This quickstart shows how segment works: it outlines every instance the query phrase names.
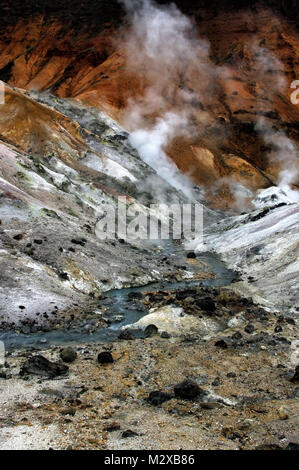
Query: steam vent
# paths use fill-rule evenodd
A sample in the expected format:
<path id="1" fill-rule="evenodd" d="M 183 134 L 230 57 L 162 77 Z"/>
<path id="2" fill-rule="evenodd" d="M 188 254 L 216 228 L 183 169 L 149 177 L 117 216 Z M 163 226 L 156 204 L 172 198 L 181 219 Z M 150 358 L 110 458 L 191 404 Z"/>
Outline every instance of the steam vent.
<path id="1" fill-rule="evenodd" d="M 100 464 L 139 467 L 145 463 L 199 465 L 206 456 L 202 450 L 298 450 L 299 338 L 298 334 L 299 246 L 299 7 L 298 0 L 159 0 L 0 0 L 0 450 L 99 450 Z M 228 456 L 212 452 L 206 463 Z"/>

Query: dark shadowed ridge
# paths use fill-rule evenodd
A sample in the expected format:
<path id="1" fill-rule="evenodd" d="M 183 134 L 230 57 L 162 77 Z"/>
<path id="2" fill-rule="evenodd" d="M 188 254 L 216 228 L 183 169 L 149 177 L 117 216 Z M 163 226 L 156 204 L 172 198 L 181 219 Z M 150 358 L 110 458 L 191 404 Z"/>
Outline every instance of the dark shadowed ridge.
<path id="1" fill-rule="evenodd" d="M 114 0 L 54 0 L 50 2 L 47 0 L 14 0 L 14 2 L 4 0 L 0 2 L 0 26 L 13 24 L 20 19 L 38 14 L 43 14 L 47 17 L 58 17 L 71 20 L 74 27 L 80 29 L 86 29 L 99 31 L 102 25 L 108 22 L 118 23 L 124 17 L 124 10 L 118 1 Z M 175 2 L 181 10 L 188 14 L 202 8 L 209 9 L 211 13 L 228 9 L 236 10 L 250 7 L 254 9 L 257 5 L 264 5 L 287 16 L 291 20 L 297 21 L 298 16 L 297 0 L 208 0 L 176 0 Z M 164 4 L 170 3 L 169 0 L 158 0 L 157 3 Z"/>

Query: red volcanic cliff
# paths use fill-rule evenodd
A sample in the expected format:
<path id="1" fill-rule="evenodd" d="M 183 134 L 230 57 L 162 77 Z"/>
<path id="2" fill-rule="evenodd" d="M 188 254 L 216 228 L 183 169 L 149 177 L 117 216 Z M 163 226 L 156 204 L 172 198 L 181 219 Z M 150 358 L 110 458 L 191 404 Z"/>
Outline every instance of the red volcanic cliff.
<path id="1" fill-rule="evenodd" d="M 256 125 L 261 121 L 274 132 L 281 132 L 285 138 L 297 141 L 299 136 L 298 124 L 299 108 L 290 102 L 291 84 L 299 76 L 298 65 L 298 32 L 292 20 L 269 9 L 259 8 L 255 10 L 219 10 L 216 15 L 207 10 L 193 8 L 196 36 L 208 41 L 210 45 L 208 56 L 198 63 L 190 64 L 167 83 L 167 76 L 161 89 L 164 99 L 162 108 L 157 107 L 143 116 L 150 123 L 164 112 L 181 112 L 185 102 L 180 99 L 182 91 L 192 95 L 193 99 L 188 101 L 188 121 L 193 128 L 189 136 L 184 133 L 173 136 L 167 147 L 167 152 L 181 170 L 207 189 L 206 197 L 211 204 L 224 207 L 231 203 L 230 192 L 230 181 L 242 183 L 250 189 L 263 188 L 278 182 L 282 161 L 274 156 L 277 151 L 275 142 L 265 138 Z M 55 15 L 39 14 L 25 17 L 4 26 L 0 38 L 0 79 L 17 88 L 40 90 L 48 90 L 60 97 L 73 97 L 87 104 L 101 109 L 130 130 L 134 130 L 127 119 L 128 99 L 142 100 L 151 85 L 165 79 L 148 67 L 143 68 L 131 49 L 129 60 L 125 34 L 131 27 L 125 22 L 121 27 L 114 21 L 105 21 L 100 28 L 88 30 L 85 24 L 76 25 Z M 15 135 L 12 141 L 17 144 L 17 130 L 26 124 L 10 112 L 10 117 L 15 126 Z M 0 119 L 0 134 L 5 134 L 6 121 Z"/>

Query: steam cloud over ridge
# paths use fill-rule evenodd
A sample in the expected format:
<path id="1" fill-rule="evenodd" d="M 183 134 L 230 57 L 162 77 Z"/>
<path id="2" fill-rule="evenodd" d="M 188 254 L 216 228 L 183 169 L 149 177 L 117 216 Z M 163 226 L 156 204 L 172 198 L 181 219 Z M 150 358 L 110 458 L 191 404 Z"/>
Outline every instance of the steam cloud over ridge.
<path id="1" fill-rule="evenodd" d="M 130 25 L 125 31 L 123 45 L 128 70 L 137 71 L 142 84 L 140 93 L 128 100 L 124 118 L 124 124 L 130 132 L 130 143 L 138 152 L 141 158 L 169 183 L 191 198 L 193 194 L 191 181 L 186 175 L 182 175 L 174 163 L 167 155 L 167 150 L 171 142 L 178 137 L 188 138 L 201 133 L 201 126 L 216 120 L 207 109 L 200 109 L 196 104 L 201 103 L 203 98 L 214 93 L 218 85 L 217 80 L 222 75 L 230 76 L 230 67 L 214 64 L 209 57 L 210 47 L 208 40 L 198 37 L 196 26 L 191 19 L 181 13 L 174 4 L 160 6 L 153 0 L 120 0 L 126 9 Z M 262 137 L 267 145 L 276 149 L 268 154 L 269 162 L 280 167 L 278 185 L 295 201 L 299 200 L 298 192 L 291 188 L 298 175 L 298 167 L 296 162 L 298 155 L 296 144 L 282 131 L 274 131 L 268 122 L 257 113 L 255 129 Z M 261 88 L 270 88 L 269 73 L 274 77 L 268 95 L 283 93 L 287 86 L 284 66 L 276 56 L 254 38 L 249 46 L 252 50 L 254 63 L 249 75 L 260 84 Z M 246 200 L 251 199 L 251 190 L 236 181 L 232 175 L 219 178 L 218 185 L 227 183 L 240 209 L 246 206 Z M 256 98 L 257 110 L 263 112 L 263 104 L 258 93 Z M 188 86 L 191 78 L 196 84 L 196 90 Z"/>
<path id="2" fill-rule="evenodd" d="M 137 99 L 129 100 L 126 111 L 126 123 L 128 128 L 132 130 L 130 137 L 130 142 L 138 151 L 142 159 L 151 166 L 172 185 L 189 197 L 192 197 L 192 183 L 188 178 L 180 173 L 176 166 L 166 155 L 165 149 L 174 136 L 180 135 L 189 136 L 192 132 L 192 112 L 190 104 L 194 98 L 194 92 L 186 90 L 182 85 L 186 71 L 201 65 L 203 69 L 208 66 L 209 45 L 207 41 L 197 38 L 194 33 L 195 29 L 192 21 L 180 12 L 174 4 L 166 6 L 159 6 L 151 0 L 144 0 L 140 2 L 135 0 L 123 0 L 132 25 L 125 39 L 125 50 L 128 68 L 137 68 L 144 77 L 146 84 L 145 93 Z"/>

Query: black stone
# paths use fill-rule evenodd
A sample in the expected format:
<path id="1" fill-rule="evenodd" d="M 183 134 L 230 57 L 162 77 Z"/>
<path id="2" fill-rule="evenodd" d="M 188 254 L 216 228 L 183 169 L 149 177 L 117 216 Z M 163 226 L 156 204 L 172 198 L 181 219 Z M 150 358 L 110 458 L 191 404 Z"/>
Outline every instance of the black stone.
<path id="1" fill-rule="evenodd" d="M 70 363 L 74 362 L 77 358 L 77 354 L 75 350 L 71 348 L 67 348 L 62 350 L 61 349 L 60 356 L 63 361 L 63 362 Z"/>
<path id="2" fill-rule="evenodd" d="M 174 390 L 175 396 L 180 398 L 187 399 L 193 399 L 199 396 L 203 393 L 203 390 L 194 382 L 190 380 L 186 380 L 174 386 Z"/>
<path id="3" fill-rule="evenodd" d="M 72 238 L 71 243 L 78 245 L 80 245 L 84 247 L 87 241 L 85 238 L 75 238 L 77 239 L 73 239 Z"/>
<path id="4" fill-rule="evenodd" d="M 299 444 L 297 443 L 289 442 L 289 443 L 285 449 L 286 450 L 290 450 L 294 451 L 294 450 L 298 451 L 299 449 Z"/>
<path id="5" fill-rule="evenodd" d="M 197 306 L 202 310 L 206 312 L 211 313 L 215 312 L 216 308 L 216 306 L 214 302 L 210 297 L 206 297 L 206 298 L 198 300 L 197 302 Z"/>
<path id="6" fill-rule="evenodd" d="M 216 347 L 219 347 L 223 349 L 227 349 L 228 347 L 227 343 L 222 339 L 215 342 L 215 344 Z"/>
<path id="7" fill-rule="evenodd" d="M 253 332 L 255 329 L 253 325 L 251 324 L 247 324 L 244 329 L 245 332 L 249 334 L 253 333 Z"/>
<path id="8" fill-rule="evenodd" d="M 118 338 L 118 339 L 123 340 L 132 340 L 136 339 L 135 335 L 129 330 L 123 330 L 119 333 Z"/>
<path id="9" fill-rule="evenodd" d="M 291 382 L 297 383 L 298 381 L 299 383 L 299 365 L 297 365 L 295 369 L 295 371 L 293 377 L 291 378 Z"/>
<path id="10" fill-rule="evenodd" d="M 138 299 L 142 299 L 144 297 L 142 293 L 140 292 L 131 292 L 128 294 L 128 298 L 129 300 Z"/>
<path id="11" fill-rule="evenodd" d="M 171 395 L 161 391 L 151 391 L 149 395 L 148 400 L 152 405 L 157 406 L 161 404 L 166 401 L 170 400 L 172 398 Z"/>
<path id="12" fill-rule="evenodd" d="M 162 339 L 163 338 L 167 339 L 171 338 L 171 335 L 166 331 L 162 331 L 160 335 Z"/>
<path id="13" fill-rule="evenodd" d="M 128 438 L 137 436 L 139 435 L 135 432 L 129 429 L 127 430 L 122 433 L 122 438 Z"/>
<path id="14" fill-rule="evenodd" d="M 238 331 L 237 331 L 233 333 L 231 337 L 233 339 L 237 340 L 242 338 L 242 334 Z"/>
<path id="15" fill-rule="evenodd" d="M 30 374 L 44 376 L 51 378 L 58 376 L 64 375 L 70 370 L 66 365 L 59 363 L 52 362 L 40 355 L 35 355 L 37 356 L 30 357 L 23 365 L 21 369 L 20 374 L 22 376 L 26 374 Z"/>
<path id="16" fill-rule="evenodd" d="M 158 332 L 158 328 L 153 324 L 151 324 L 147 326 L 144 331 L 144 334 L 146 338 L 151 337 L 157 334 Z"/>
<path id="17" fill-rule="evenodd" d="M 107 351 L 102 351 L 104 352 L 99 353 L 97 357 L 97 360 L 100 364 L 104 364 L 113 363 L 114 361 L 113 357 L 111 353 Z"/>
<path id="18" fill-rule="evenodd" d="M 236 373 L 232 372 L 228 372 L 230 373 L 227 373 L 227 377 L 230 378 L 235 378 L 237 376 Z"/>

